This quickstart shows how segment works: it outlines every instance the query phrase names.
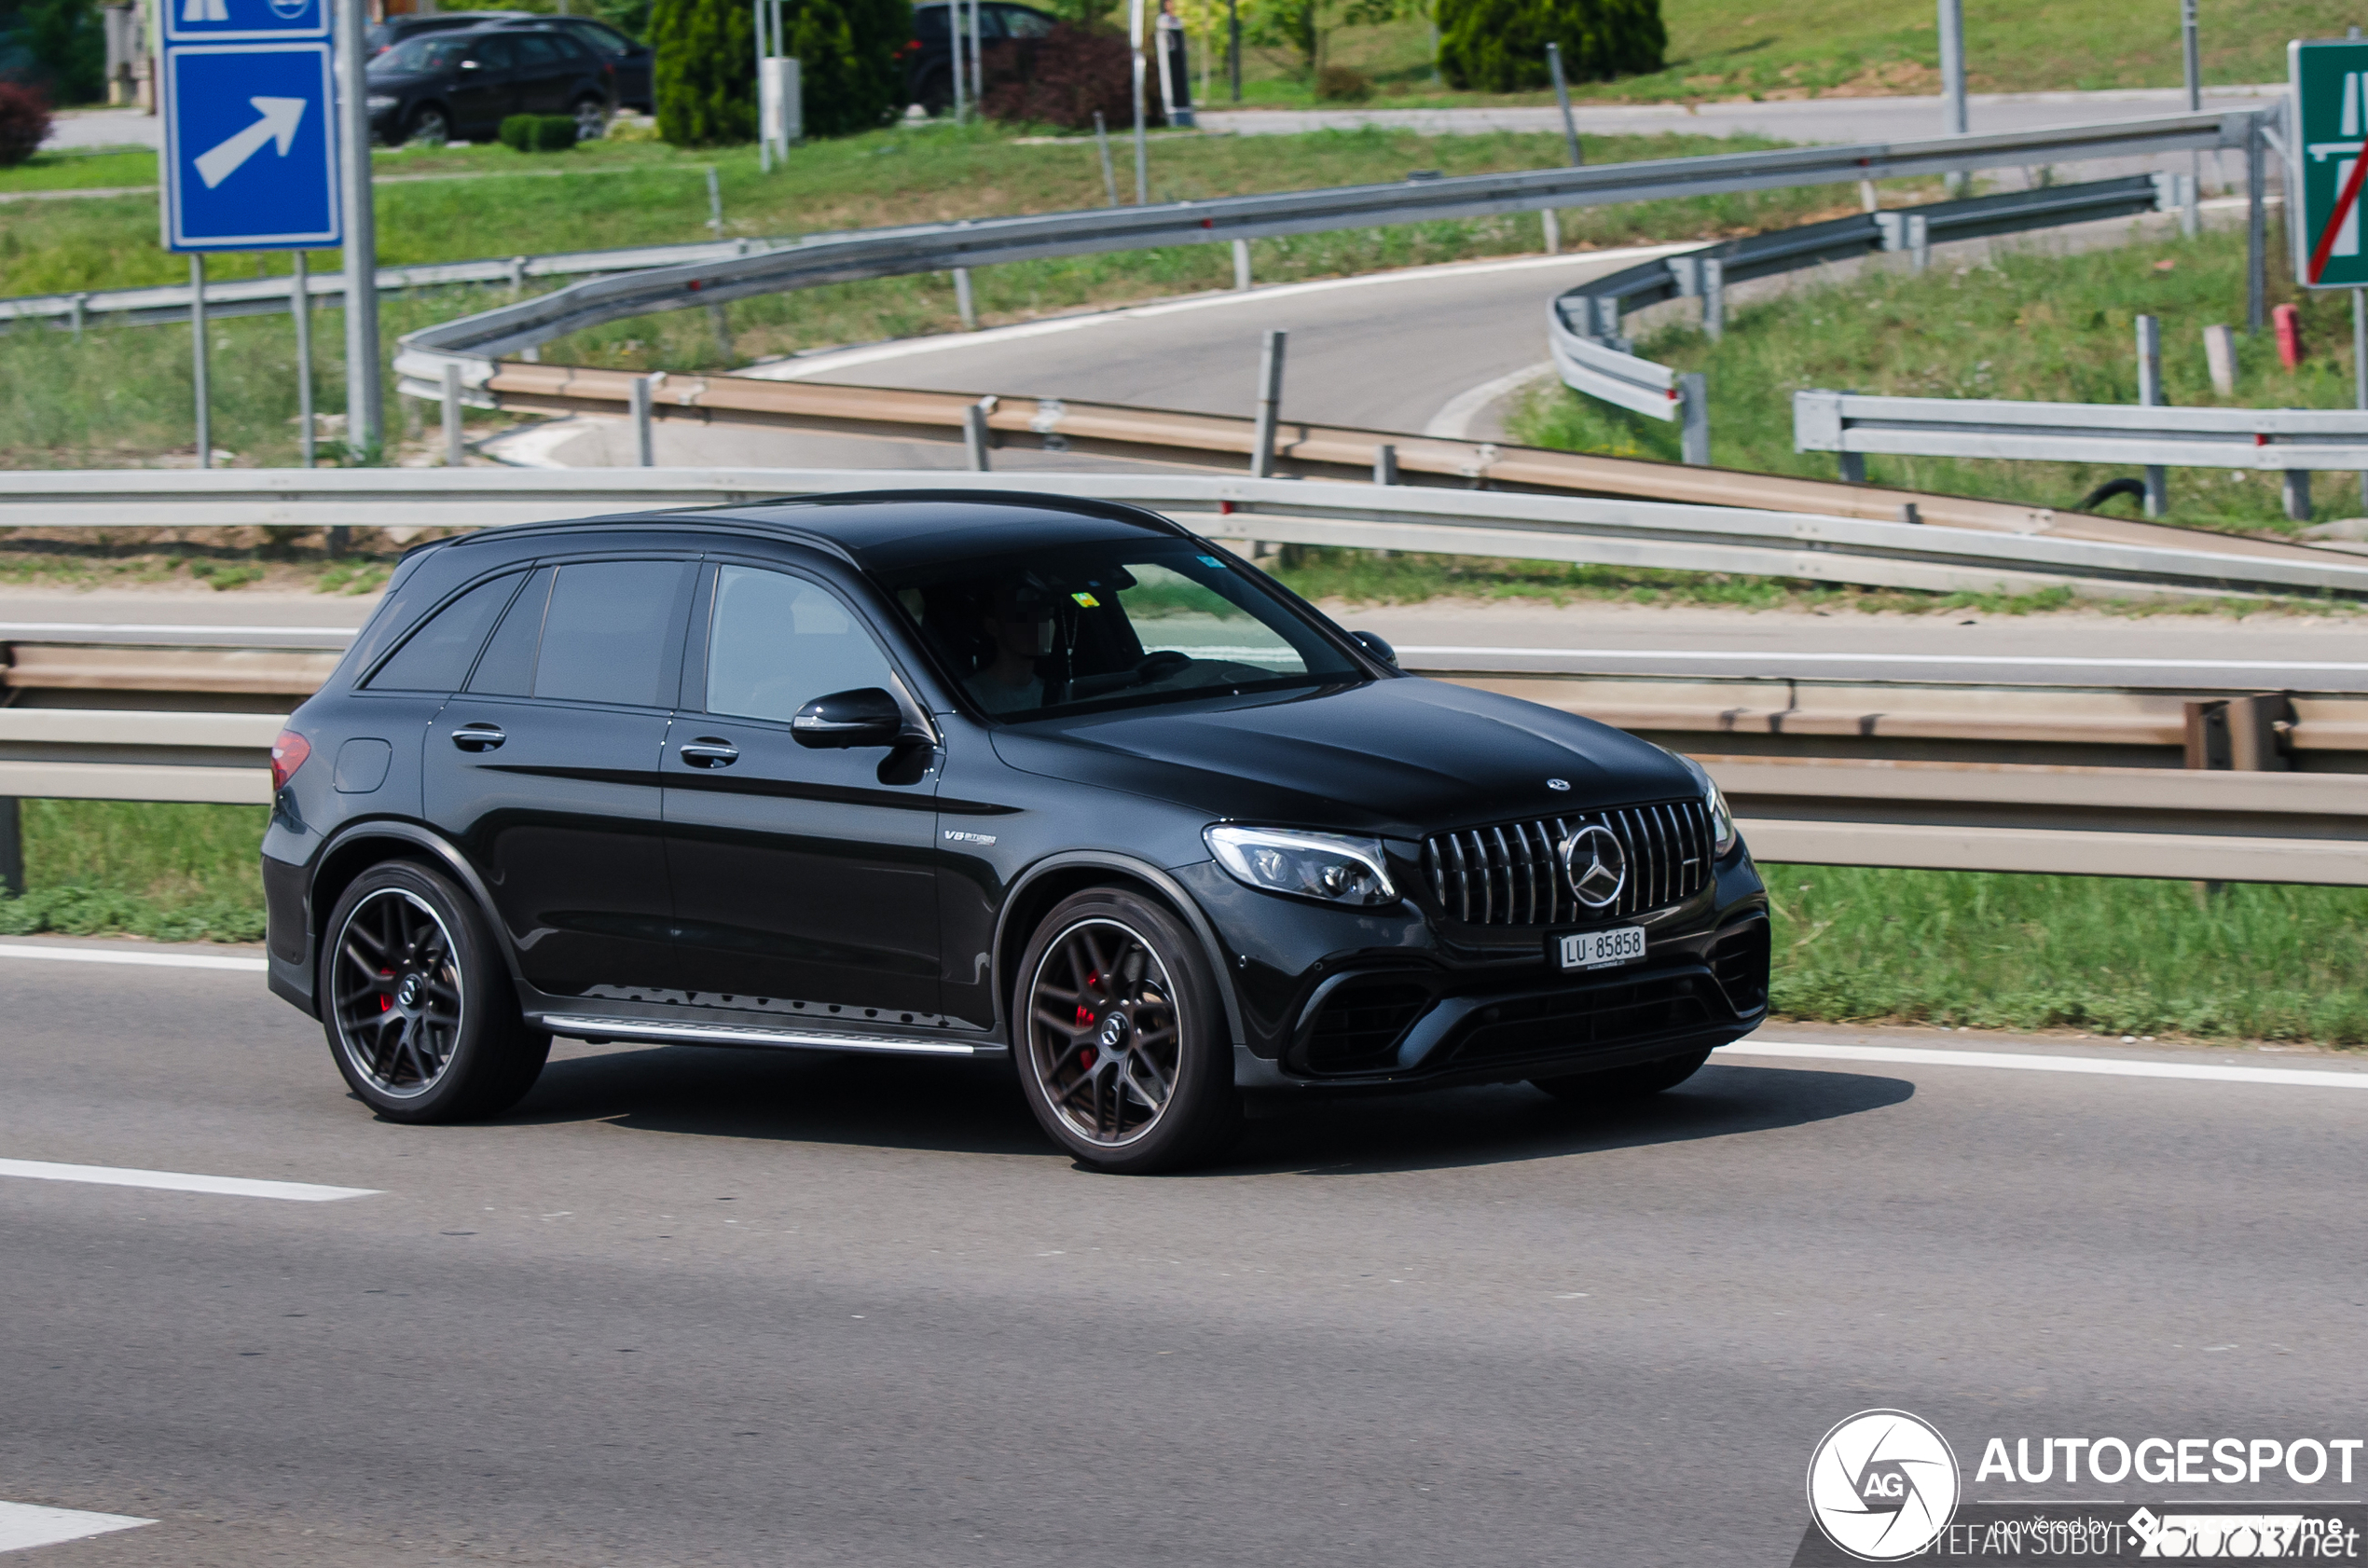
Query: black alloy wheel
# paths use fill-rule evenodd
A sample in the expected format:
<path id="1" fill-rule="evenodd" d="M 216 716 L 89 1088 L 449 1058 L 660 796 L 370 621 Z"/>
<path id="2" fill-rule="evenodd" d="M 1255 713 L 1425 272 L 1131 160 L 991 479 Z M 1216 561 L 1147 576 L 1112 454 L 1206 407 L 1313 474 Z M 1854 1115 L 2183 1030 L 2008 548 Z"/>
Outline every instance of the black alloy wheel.
<path id="1" fill-rule="evenodd" d="M 1708 1051 L 1607 1070 L 1531 1080 L 1534 1086 L 1558 1098 L 1578 1104 L 1609 1107 L 1646 1097 L 1674 1087 L 1690 1078 L 1708 1061 Z"/>
<path id="2" fill-rule="evenodd" d="M 578 100 L 572 108 L 578 142 L 599 140 L 605 135 L 610 117 L 608 105 L 600 100 L 587 95 Z"/>
<path id="3" fill-rule="evenodd" d="M 432 146 L 442 146 L 451 140 L 449 120 L 439 105 L 428 104 L 415 109 L 411 114 L 406 126 L 403 140 L 406 144 L 420 144 Z"/>
<path id="4" fill-rule="evenodd" d="M 369 869 L 347 888 L 330 920 L 323 950 L 321 985 L 325 1032 L 339 1069 L 351 1088 L 382 1116 L 400 1121 L 436 1122 L 494 1115 L 510 1107 L 530 1089 L 548 1054 L 549 1036 L 525 1026 L 505 969 L 473 902 L 450 880 L 420 865 L 391 861 Z"/>
<path id="5" fill-rule="evenodd" d="M 1013 1017 L 1024 1093 L 1045 1131 L 1078 1159 L 1106 1170 L 1135 1175 L 1173 1168 L 1210 1155 L 1239 1121 L 1231 1050 L 1217 993 L 1199 944 L 1168 910 L 1121 889 L 1093 889 L 1067 899 L 1044 918 L 1024 956 Z"/>

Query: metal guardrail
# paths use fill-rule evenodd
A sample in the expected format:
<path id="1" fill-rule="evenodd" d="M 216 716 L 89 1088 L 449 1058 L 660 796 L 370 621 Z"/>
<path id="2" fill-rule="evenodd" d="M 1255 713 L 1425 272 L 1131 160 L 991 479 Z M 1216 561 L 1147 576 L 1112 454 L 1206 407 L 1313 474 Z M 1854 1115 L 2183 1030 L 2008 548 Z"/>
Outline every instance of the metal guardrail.
<path id="1" fill-rule="evenodd" d="M 2253 145 L 2260 121 L 2280 110 L 2222 110 L 2031 131 L 1732 154 L 1224 198 L 1211 200 L 910 227 L 811 239 L 764 254 L 598 279 L 406 335 L 394 358 L 397 374 L 412 395 L 441 398 L 443 365 L 457 363 L 466 387 L 476 388 L 493 373 L 493 361 L 585 328 L 644 314 L 831 283 L 1034 259 L 1397 225 L 1432 220 L 1819 185 L 2026 164 Z"/>
<path id="2" fill-rule="evenodd" d="M 285 720 L 282 714 L 156 711 L 0 707 L 0 798 L 74 798 L 267 805 L 271 799 L 268 749 Z"/>
<path id="3" fill-rule="evenodd" d="M 2314 470 L 2368 471 L 2368 411 L 2134 406 L 1894 397 L 1811 390 L 1793 394 L 1797 450 L 1836 452 L 1848 474 L 1862 474 L 1865 454 L 1899 454 L 2155 466 L 2201 466 L 2284 474 L 2290 516 L 2308 516 L 2307 475 Z"/>
<path id="4" fill-rule="evenodd" d="M 1703 330 L 1714 337 L 1724 330 L 1726 287 L 1734 283 L 1878 254 L 1906 252 L 1921 263 L 1932 244 L 2186 207 L 2194 196 L 2191 175 L 2152 174 L 1879 211 L 1728 241 L 1628 268 L 1578 284 L 1551 300 L 1547 313 L 1549 351 L 1561 379 L 1576 392 L 1651 418 L 1681 420 L 1684 461 L 1703 466 L 1710 462 L 1706 390 L 1700 375 L 1685 376 L 1635 354 L 1624 330 L 1626 314 L 1674 299 L 1700 298 Z"/>
<path id="5" fill-rule="evenodd" d="M 1007 490 L 1124 501 L 1175 515 L 1220 538 L 1767 575 L 1942 590 L 2019 591 L 2065 585 L 2101 594 L 2309 595 L 2368 599 L 2368 559 L 2317 552 L 2238 553 L 2202 548 L 2211 536 L 2159 530 L 2191 547 L 1949 527 L 1750 507 L 1186 474 L 963 473 L 819 470 L 462 470 L 22 471 L 0 474 L 0 527 L 135 529 L 157 526 L 158 500 L 171 499 L 172 527 L 489 527 L 647 506 L 734 504 L 772 497 L 882 488 Z"/>

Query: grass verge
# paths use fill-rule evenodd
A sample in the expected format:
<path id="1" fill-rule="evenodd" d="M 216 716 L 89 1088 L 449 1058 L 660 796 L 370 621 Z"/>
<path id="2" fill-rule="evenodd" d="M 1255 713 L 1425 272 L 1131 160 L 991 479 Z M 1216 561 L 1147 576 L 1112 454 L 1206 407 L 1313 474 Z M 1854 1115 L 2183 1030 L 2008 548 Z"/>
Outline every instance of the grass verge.
<path id="1" fill-rule="evenodd" d="M 1677 368 L 1707 373 L 1714 460 L 1723 466 L 1830 478 L 1838 472 L 1832 454 L 1795 452 L 1791 392 L 1818 387 L 1892 395 L 2135 404 L 2135 316 L 2151 313 L 2162 323 L 2164 392 L 2170 405 L 2349 408 L 2354 401 L 2347 297 L 2299 290 L 2274 258 L 2269 272 L 2271 302 L 2299 305 L 2307 355 L 2294 371 L 2280 367 L 2273 337 L 2238 335 L 2237 396 L 2222 398 L 2210 387 L 2201 332 L 2208 323 L 2243 323 L 2245 236 L 2236 229 L 2064 254 L 2041 241 L 2002 251 L 1989 265 L 1938 263 L 1926 274 L 1874 266 L 1838 284 L 1810 283 L 1731 311 L 1725 338 L 1714 343 L 1692 326 L 1669 325 L 1640 339 L 1637 351 Z M 2137 476 L 2137 469 L 2066 463 L 1871 456 L 1866 477 L 1877 484 L 2072 508 L 2105 479 Z M 1566 449 L 1677 459 L 1677 429 L 1590 401 L 1556 385 L 1536 395 L 1511 421 L 1517 440 Z M 2288 533 L 2278 475 L 2200 468 L 2171 471 L 2167 522 L 2223 530 Z M 2358 516 L 2361 497 L 2345 475 L 2320 475 L 2314 500 L 2318 518 Z M 2121 497 L 2103 508 L 2135 516 L 2136 502 Z"/>
<path id="2" fill-rule="evenodd" d="M 2368 1041 L 2368 890 L 2235 884 L 2205 896 L 2184 882 L 1809 867 L 1764 865 L 1775 917 L 1775 1011 L 1787 1018 L 1839 1022 L 1879 1021 L 2358 1045 Z M 0 901 L 0 933 L 134 934 L 162 940 L 259 941 L 264 921 L 256 856 L 267 815 L 264 807 L 28 800 L 23 810 L 29 894 Z"/>

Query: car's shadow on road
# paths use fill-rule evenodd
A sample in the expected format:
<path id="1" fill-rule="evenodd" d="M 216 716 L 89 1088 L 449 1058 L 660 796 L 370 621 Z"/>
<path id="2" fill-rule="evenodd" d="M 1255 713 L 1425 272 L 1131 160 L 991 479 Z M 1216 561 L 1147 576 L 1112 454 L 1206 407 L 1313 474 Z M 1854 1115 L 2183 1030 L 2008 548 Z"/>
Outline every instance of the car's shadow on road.
<path id="1" fill-rule="evenodd" d="M 1370 1174 L 1521 1162 L 1772 1131 L 1880 1109 L 1912 1097 L 1912 1082 L 1873 1074 L 1715 1064 L 1673 1091 L 1628 1104 L 1592 1107 L 1560 1101 L 1521 1083 L 1403 1095 L 1269 1102 L 1257 1106 L 1235 1144 L 1201 1176 Z M 1030 1116 L 1007 1065 L 673 1048 L 628 1049 L 557 1060 L 509 1121 L 530 1124 L 604 1121 L 624 1128 L 687 1135 L 1062 1159 Z"/>

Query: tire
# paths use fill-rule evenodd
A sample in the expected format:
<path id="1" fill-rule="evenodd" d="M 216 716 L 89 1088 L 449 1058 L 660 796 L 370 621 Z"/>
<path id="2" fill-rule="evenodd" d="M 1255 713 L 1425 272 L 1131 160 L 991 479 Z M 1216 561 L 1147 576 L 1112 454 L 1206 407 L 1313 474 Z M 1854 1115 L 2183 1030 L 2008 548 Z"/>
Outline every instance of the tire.
<path id="1" fill-rule="evenodd" d="M 1012 1011 L 1013 1044 L 1023 1093 L 1046 1134 L 1078 1160 L 1106 1172 L 1141 1175 L 1183 1167 L 1214 1156 L 1240 1123 L 1231 1042 L 1218 993 L 1199 942 L 1171 911 L 1139 895 L 1117 888 L 1093 888 L 1071 896 L 1044 916 L 1021 959 Z"/>
<path id="2" fill-rule="evenodd" d="M 599 99 L 587 96 L 577 101 L 571 110 L 576 125 L 578 142 L 599 141 L 605 135 L 610 117 L 609 105 Z"/>
<path id="3" fill-rule="evenodd" d="M 949 112 L 953 103 L 953 89 L 950 71 L 941 68 L 930 72 L 921 83 L 916 100 L 931 118 L 941 117 Z"/>
<path id="4" fill-rule="evenodd" d="M 420 143 L 441 147 L 452 138 L 450 121 L 440 105 L 427 104 L 414 109 L 405 125 L 402 140 L 405 144 Z"/>
<path id="5" fill-rule="evenodd" d="M 1688 1079 L 1708 1061 L 1709 1052 L 1703 1052 L 1599 1072 L 1531 1080 L 1534 1086 L 1560 1099 L 1575 1103 L 1608 1107 L 1645 1098 L 1673 1088 Z"/>
<path id="6" fill-rule="evenodd" d="M 448 1122 L 495 1116 L 510 1108 L 532 1087 L 548 1055 L 550 1036 L 526 1026 L 503 957 L 476 904 L 447 876 L 417 864 L 391 860 L 370 868 L 345 890 L 327 923 L 318 980 L 325 1032 L 333 1057 L 350 1087 L 382 1118 L 402 1122 Z"/>

